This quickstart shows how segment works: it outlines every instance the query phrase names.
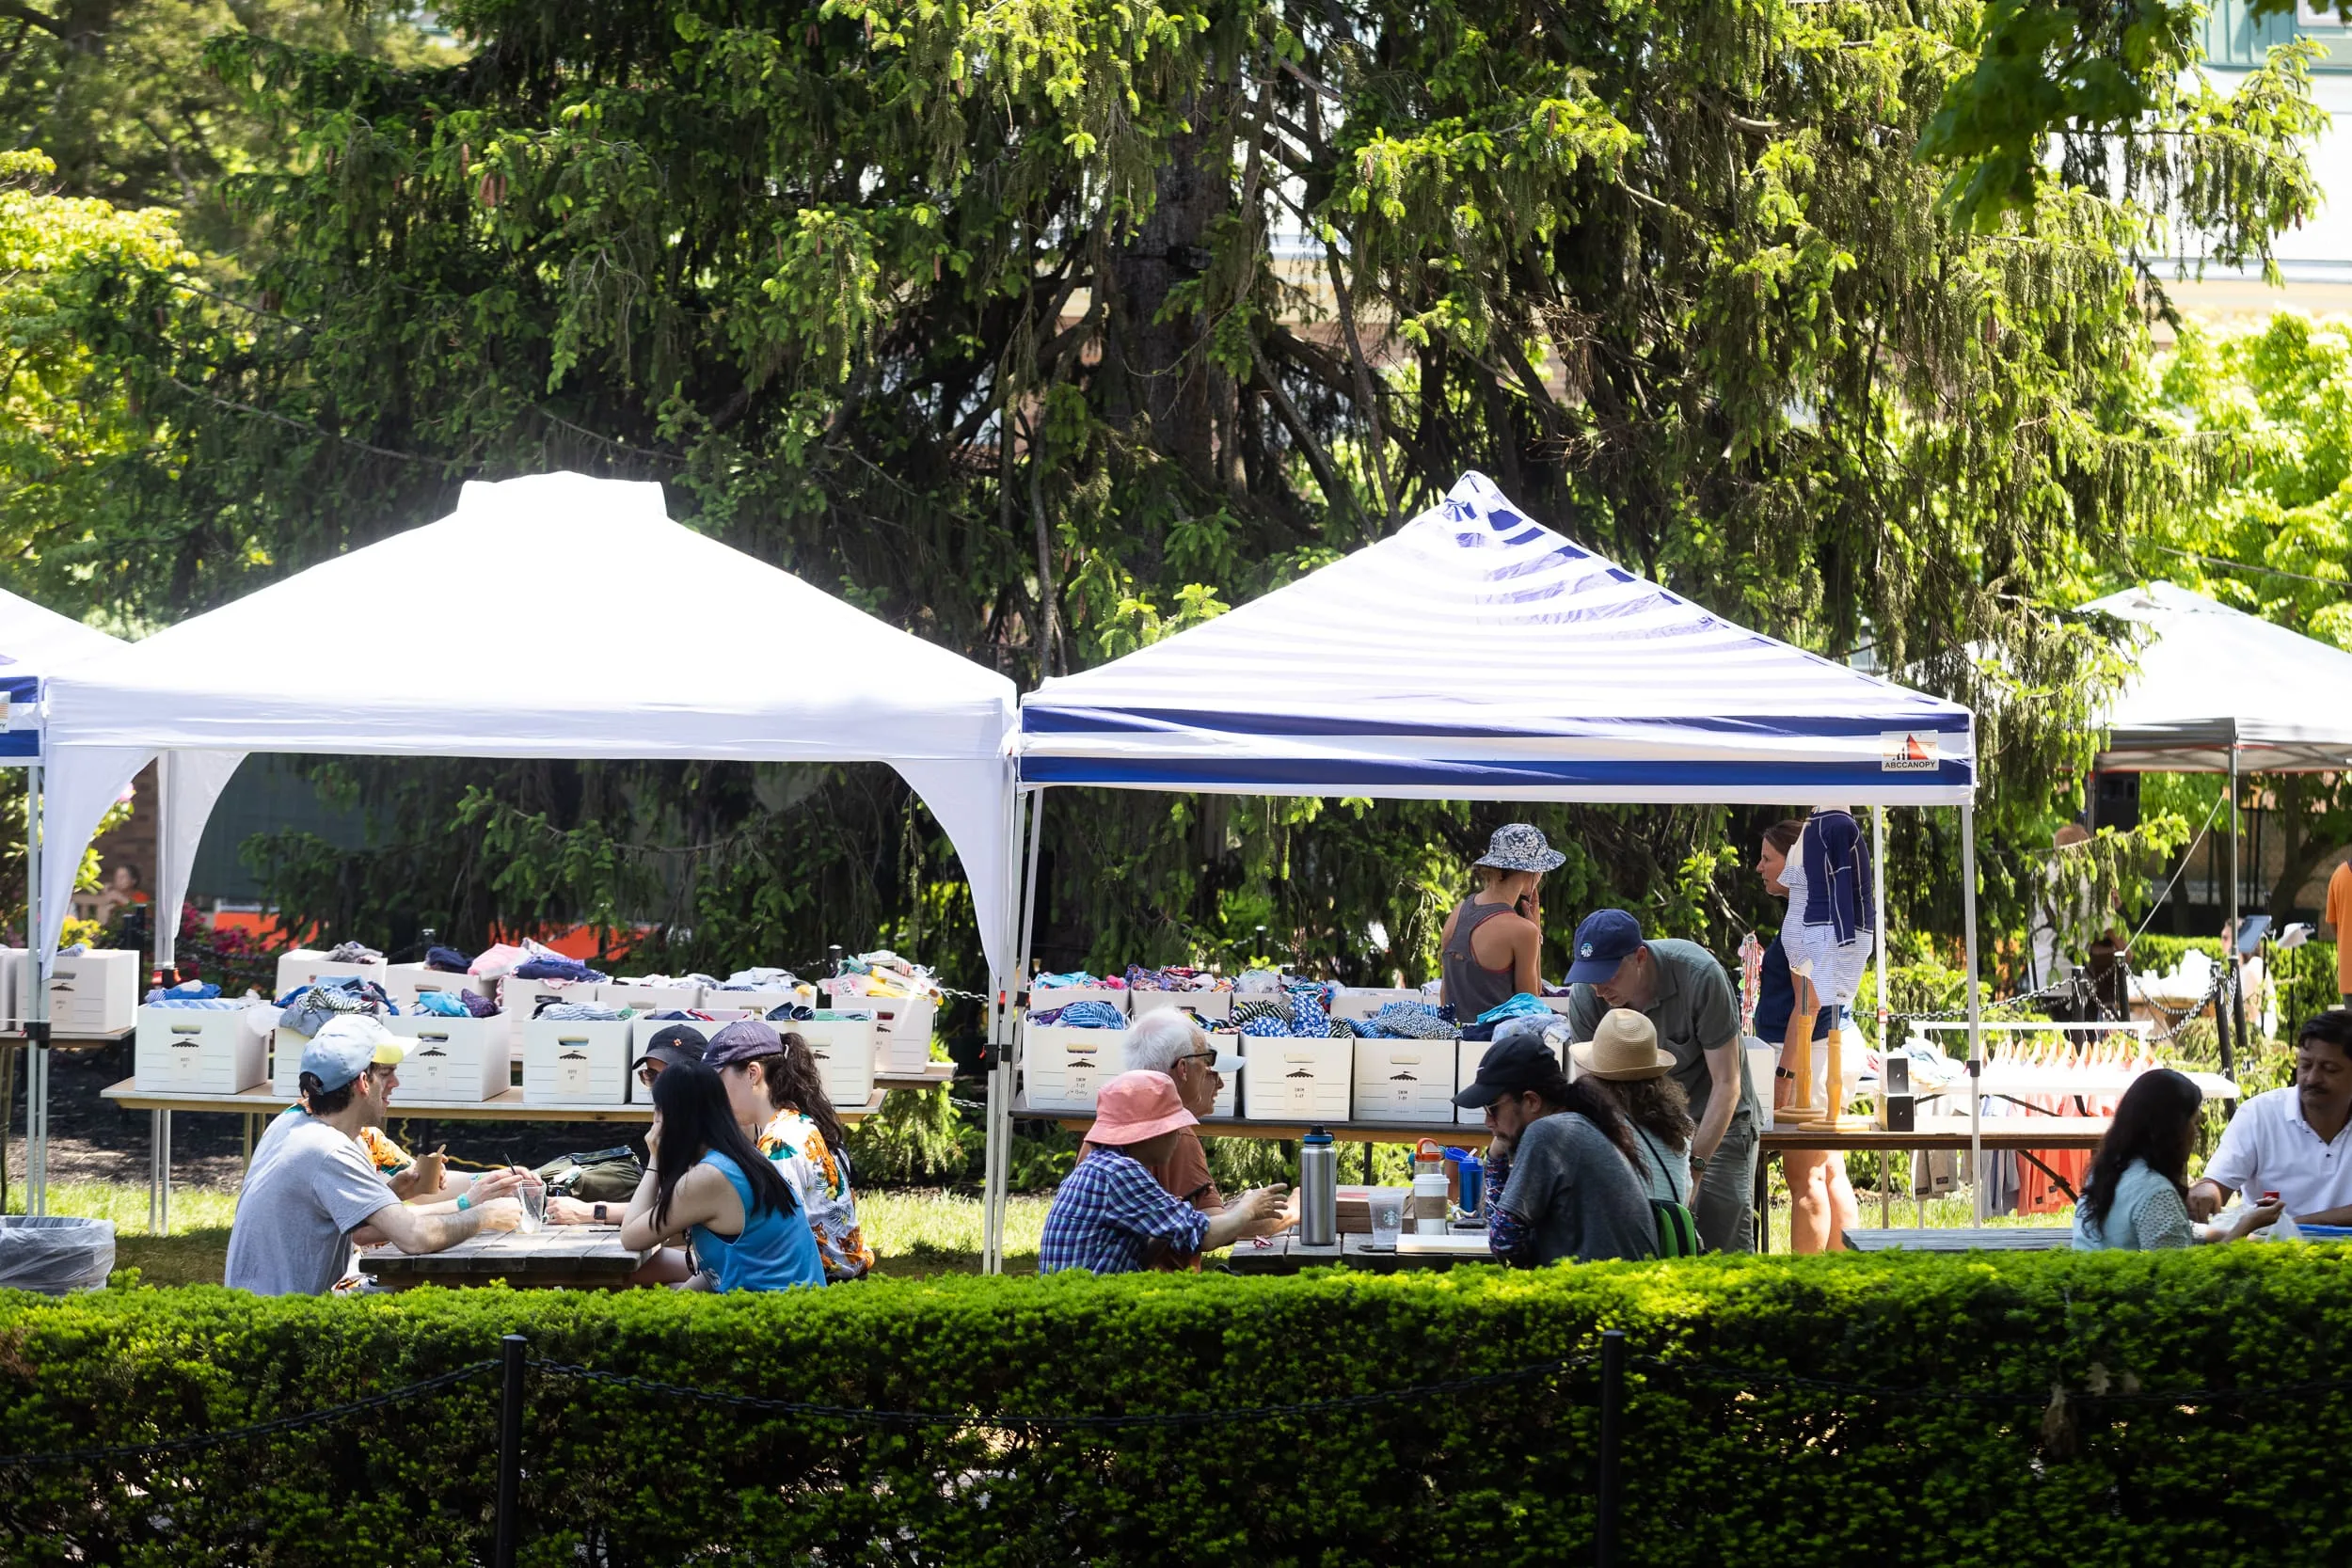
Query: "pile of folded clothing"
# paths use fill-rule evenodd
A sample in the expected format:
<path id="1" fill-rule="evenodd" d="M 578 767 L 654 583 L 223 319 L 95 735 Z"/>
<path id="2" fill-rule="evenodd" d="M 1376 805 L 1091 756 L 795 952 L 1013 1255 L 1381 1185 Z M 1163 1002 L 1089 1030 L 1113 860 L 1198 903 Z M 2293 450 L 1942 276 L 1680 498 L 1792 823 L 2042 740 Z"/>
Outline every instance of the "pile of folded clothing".
<path id="1" fill-rule="evenodd" d="M 1128 1021 L 1119 1008 L 1111 1004 L 1090 999 L 1069 1004 L 1063 1006 L 1030 1012 L 1027 1022 L 1033 1025 L 1087 1028 L 1124 1029 Z"/>
<path id="2" fill-rule="evenodd" d="M 1232 982 L 1225 977 L 1194 968 L 1178 966 L 1162 969 L 1150 969 L 1132 964 L 1126 971 L 1125 983 L 1129 990 L 1140 991 L 1200 992 L 1225 992 L 1234 990 Z"/>

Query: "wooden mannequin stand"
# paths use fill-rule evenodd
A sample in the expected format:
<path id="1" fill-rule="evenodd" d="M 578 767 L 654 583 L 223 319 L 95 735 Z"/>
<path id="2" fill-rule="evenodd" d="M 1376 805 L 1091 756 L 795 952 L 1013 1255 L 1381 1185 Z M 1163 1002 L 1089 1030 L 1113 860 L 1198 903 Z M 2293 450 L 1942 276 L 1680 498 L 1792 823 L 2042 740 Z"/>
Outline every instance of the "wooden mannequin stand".
<path id="1" fill-rule="evenodd" d="M 1844 1114 L 1841 1028 L 1834 1020 L 1829 1032 L 1827 1060 L 1829 1090 L 1833 1102 L 1824 1115 L 1800 1123 L 1801 1130 L 1836 1132 L 1866 1130 L 1875 1125 L 1869 1117 Z M 1810 1063 L 1806 1062 L 1806 1094 L 1810 1098 Z"/>

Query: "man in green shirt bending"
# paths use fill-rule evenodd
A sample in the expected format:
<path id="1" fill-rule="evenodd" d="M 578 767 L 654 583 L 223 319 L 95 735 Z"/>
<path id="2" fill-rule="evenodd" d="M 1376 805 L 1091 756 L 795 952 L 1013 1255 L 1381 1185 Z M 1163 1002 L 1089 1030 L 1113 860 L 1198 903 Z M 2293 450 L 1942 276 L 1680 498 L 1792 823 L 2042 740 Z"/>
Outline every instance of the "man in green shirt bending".
<path id="1" fill-rule="evenodd" d="M 1675 939 L 1645 940 L 1638 921 L 1624 910 L 1607 909 L 1589 914 L 1578 928 L 1567 980 L 1572 986 L 1570 1022 L 1577 1040 L 1590 1040 L 1609 1008 L 1625 1007 L 1645 1014 L 1656 1027 L 1659 1044 L 1675 1057 L 1671 1073 L 1683 1087 L 1697 1125 L 1691 1150 L 1693 1172 L 1691 1205 L 1701 1241 L 1708 1250 L 1753 1250 L 1758 1114 L 1740 1047 L 1740 1016 L 1731 984 L 1721 963 L 1695 943 Z"/>

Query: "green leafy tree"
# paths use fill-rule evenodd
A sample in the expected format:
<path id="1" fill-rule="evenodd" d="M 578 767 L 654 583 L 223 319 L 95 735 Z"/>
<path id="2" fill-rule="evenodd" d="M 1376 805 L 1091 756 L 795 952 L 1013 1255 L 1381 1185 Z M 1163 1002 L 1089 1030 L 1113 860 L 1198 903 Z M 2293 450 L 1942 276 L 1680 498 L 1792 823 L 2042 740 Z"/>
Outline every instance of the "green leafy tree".
<path id="1" fill-rule="evenodd" d="M 90 541 L 93 590 L 171 614 L 446 509 L 461 479 L 559 467 L 660 480 L 694 524 L 1024 679 L 1111 657 L 1168 623 L 1252 596 L 1392 528 L 1475 465 L 1549 523 L 1747 624 L 1967 701 L 1981 717 L 1993 841 L 2044 832 L 2110 657 L 2095 633 L 2050 614 L 2079 554 L 2098 559 L 2204 485 L 2204 466 L 2136 396 L 2161 293 L 2142 264 L 2155 217 L 2129 190 L 2058 182 L 1986 226 L 1948 223 L 1918 144 L 1966 66 L 1975 6 L 1413 3 L 866 4 L 553 8 L 525 0 L 460 0 L 439 13 L 470 51 L 461 62 L 412 64 L 236 31 L 206 57 L 277 152 L 219 188 L 254 227 L 235 286 L 203 293 L 165 269 L 118 271 L 93 296 L 84 330 L 154 421 L 141 460 L 109 475 L 128 527 Z M 1448 806 L 1057 796 L 1045 935 L 1069 958 L 1218 957 L 1253 942 L 1417 973 L 1494 813 Z M 747 775 L 549 769 L 550 811 L 509 797 L 509 769 L 389 765 L 368 776 L 409 879 L 485 910 L 594 899 L 596 879 L 652 868 L 697 939 L 735 919 L 763 952 L 856 928 L 841 909 L 778 910 L 739 888 L 744 838 L 803 843 Z M 1540 819 L 1576 850 L 1550 905 L 1556 923 L 1606 897 L 1723 936 L 1762 900 L 1738 867 L 1763 813 L 1559 808 Z M 2312 124 L 2298 55 L 2213 99 L 2175 156 L 2203 219 L 2250 246 L 2312 200 L 2296 138 Z M 816 780 L 793 808 L 842 827 L 823 863 L 866 868 L 878 917 L 920 909 L 913 816 L 845 806 L 844 780 Z M 1950 929 L 1949 825 L 1900 825 L 1911 917 Z M 2017 913 L 2022 869 L 1994 859 L 1990 895 Z"/>

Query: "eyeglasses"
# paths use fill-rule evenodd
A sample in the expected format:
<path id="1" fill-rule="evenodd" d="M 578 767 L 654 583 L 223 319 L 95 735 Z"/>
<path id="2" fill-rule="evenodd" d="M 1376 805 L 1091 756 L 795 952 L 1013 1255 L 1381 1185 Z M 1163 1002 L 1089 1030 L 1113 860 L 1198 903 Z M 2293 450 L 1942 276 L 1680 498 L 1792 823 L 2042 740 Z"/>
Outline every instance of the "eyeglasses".
<path id="1" fill-rule="evenodd" d="M 1175 1059 L 1174 1065 L 1181 1065 L 1185 1062 L 1198 1061 L 1215 1062 L 1217 1053 L 1213 1051 L 1191 1053 Z"/>
<path id="2" fill-rule="evenodd" d="M 650 1087 L 661 1070 L 660 1066 L 650 1062 L 641 1063 L 636 1070 L 635 1076 L 638 1082 Z"/>

